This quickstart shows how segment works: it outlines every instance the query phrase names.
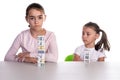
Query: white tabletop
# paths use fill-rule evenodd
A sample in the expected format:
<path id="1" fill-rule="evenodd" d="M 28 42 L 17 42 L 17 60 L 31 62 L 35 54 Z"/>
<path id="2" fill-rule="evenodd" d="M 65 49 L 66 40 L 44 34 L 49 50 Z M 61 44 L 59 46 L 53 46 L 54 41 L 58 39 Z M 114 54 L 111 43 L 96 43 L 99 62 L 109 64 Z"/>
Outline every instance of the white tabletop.
<path id="1" fill-rule="evenodd" d="M 120 63 L 97 62 L 86 64 L 82 62 L 67 62 L 51 63 L 46 63 L 44 67 L 39 67 L 35 64 L 26 63 L 10 62 L 0 62 L 0 80 L 120 80 Z"/>

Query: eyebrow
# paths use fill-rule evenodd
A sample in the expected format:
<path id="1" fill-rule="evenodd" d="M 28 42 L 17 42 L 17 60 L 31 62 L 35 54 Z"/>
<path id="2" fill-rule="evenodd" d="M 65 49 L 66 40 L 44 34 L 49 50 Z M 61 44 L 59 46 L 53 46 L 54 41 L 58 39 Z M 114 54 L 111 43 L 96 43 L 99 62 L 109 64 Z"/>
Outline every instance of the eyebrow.
<path id="1" fill-rule="evenodd" d="M 31 17 L 36 17 L 34 16 L 28 16 Z M 37 15 L 40 16 L 44 16 L 42 15 Z"/>

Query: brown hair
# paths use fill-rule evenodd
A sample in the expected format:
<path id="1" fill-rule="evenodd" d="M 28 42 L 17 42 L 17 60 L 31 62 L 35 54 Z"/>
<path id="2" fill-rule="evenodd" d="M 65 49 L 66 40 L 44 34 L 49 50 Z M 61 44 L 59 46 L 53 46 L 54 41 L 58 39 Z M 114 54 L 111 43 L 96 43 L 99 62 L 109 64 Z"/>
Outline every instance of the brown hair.
<path id="1" fill-rule="evenodd" d="M 95 46 L 95 49 L 98 50 L 103 47 L 104 49 L 109 51 L 110 49 L 110 44 L 107 38 L 107 36 L 105 32 L 101 29 L 99 27 L 96 23 L 90 22 L 87 23 L 83 26 L 85 27 L 89 27 L 96 31 L 97 34 L 101 34 L 99 33 L 102 32 L 102 35 L 100 41 L 97 42 Z"/>
<path id="2" fill-rule="evenodd" d="M 33 3 L 29 5 L 26 10 L 26 18 L 28 16 L 30 9 L 36 9 L 41 11 L 45 14 L 44 8 L 42 7 L 43 6 L 37 3 Z"/>

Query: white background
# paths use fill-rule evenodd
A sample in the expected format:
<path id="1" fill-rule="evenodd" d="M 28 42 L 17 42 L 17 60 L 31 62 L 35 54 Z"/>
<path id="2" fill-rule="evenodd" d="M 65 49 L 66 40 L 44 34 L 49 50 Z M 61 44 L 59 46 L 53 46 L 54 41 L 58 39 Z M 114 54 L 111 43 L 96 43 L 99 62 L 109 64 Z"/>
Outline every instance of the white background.
<path id="1" fill-rule="evenodd" d="M 47 17 L 44 27 L 45 28 L 48 30 L 52 31 L 55 33 L 58 45 L 59 53 L 59 60 L 57 61 L 61 62 L 64 61 L 65 57 L 69 54 L 73 53 L 76 47 L 83 44 L 81 37 L 82 29 L 83 25 L 90 21 L 95 22 L 100 26 L 100 28 L 104 30 L 107 34 L 109 41 L 111 45 L 111 51 L 106 53 L 107 56 L 106 61 L 111 61 L 109 62 L 116 61 L 120 61 L 120 57 L 119 59 L 120 53 L 119 49 L 120 41 L 119 35 L 120 33 L 120 29 L 119 31 L 120 23 L 120 5 L 119 0 L 1 0 L 0 3 L 0 61 L 4 61 L 4 57 L 11 45 L 16 36 L 22 31 L 26 29 L 28 29 L 28 25 L 26 21 L 25 20 L 25 11 L 28 5 L 32 3 L 33 2 L 37 2 L 41 4 L 45 9 L 45 10 Z"/>

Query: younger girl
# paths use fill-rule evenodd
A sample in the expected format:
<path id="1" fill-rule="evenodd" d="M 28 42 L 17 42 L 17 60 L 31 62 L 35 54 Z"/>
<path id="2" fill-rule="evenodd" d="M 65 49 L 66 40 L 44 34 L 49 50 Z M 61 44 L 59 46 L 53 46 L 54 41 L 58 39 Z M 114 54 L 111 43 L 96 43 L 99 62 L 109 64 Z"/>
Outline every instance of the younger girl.
<path id="1" fill-rule="evenodd" d="M 82 37 L 82 39 L 84 43 L 84 45 L 82 45 L 79 47 L 77 47 L 74 53 L 74 61 L 84 61 L 85 59 L 85 56 L 87 51 L 89 54 L 90 55 L 86 57 L 86 58 L 90 58 L 88 59 L 93 62 L 100 61 L 104 61 L 105 57 L 105 55 L 104 50 L 108 50 L 109 52 L 110 48 L 110 45 L 108 41 L 106 33 L 101 29 L 99 27 L 96 23 L 90 22 L 86 24 L 83 26 Z M 98 39 L 100 35 L 100 32 L 102 32 L 102 35 L 100 41 L 99 41 L 95 44 L 96 39 Z"/>
<path id="2" fill-rule="evenodd" d="M 36 63 L 37 61 L 37 47 L 38 49 L 37 42 L 37 36 L 42 35 L 46 36 L 45 37 L 45 61 L 50 62 L 57 62 L 58 58 L 58 51 L 57 47 L 56 38 L 53 32 L 47 30 L 43 28 L 42 27 L 43 24 L 46 18 L 45 12 L 43 7 L 39 4 L 37 3 L 33 3 L 29 5 L 26 10 L 26 18 L 25 16 L 27 23 L 28 21 L 29 27 L 30 29 L 25 30 L 23 31 L 19 34 L 18 35 L 14 41 L 11 47 L 8 51 L 5 57 L 5 61 L 16 61 L 21 62 Z M 17 52 L 19 48 L 22 48 L 22 52 L 17 55 Z"/>

